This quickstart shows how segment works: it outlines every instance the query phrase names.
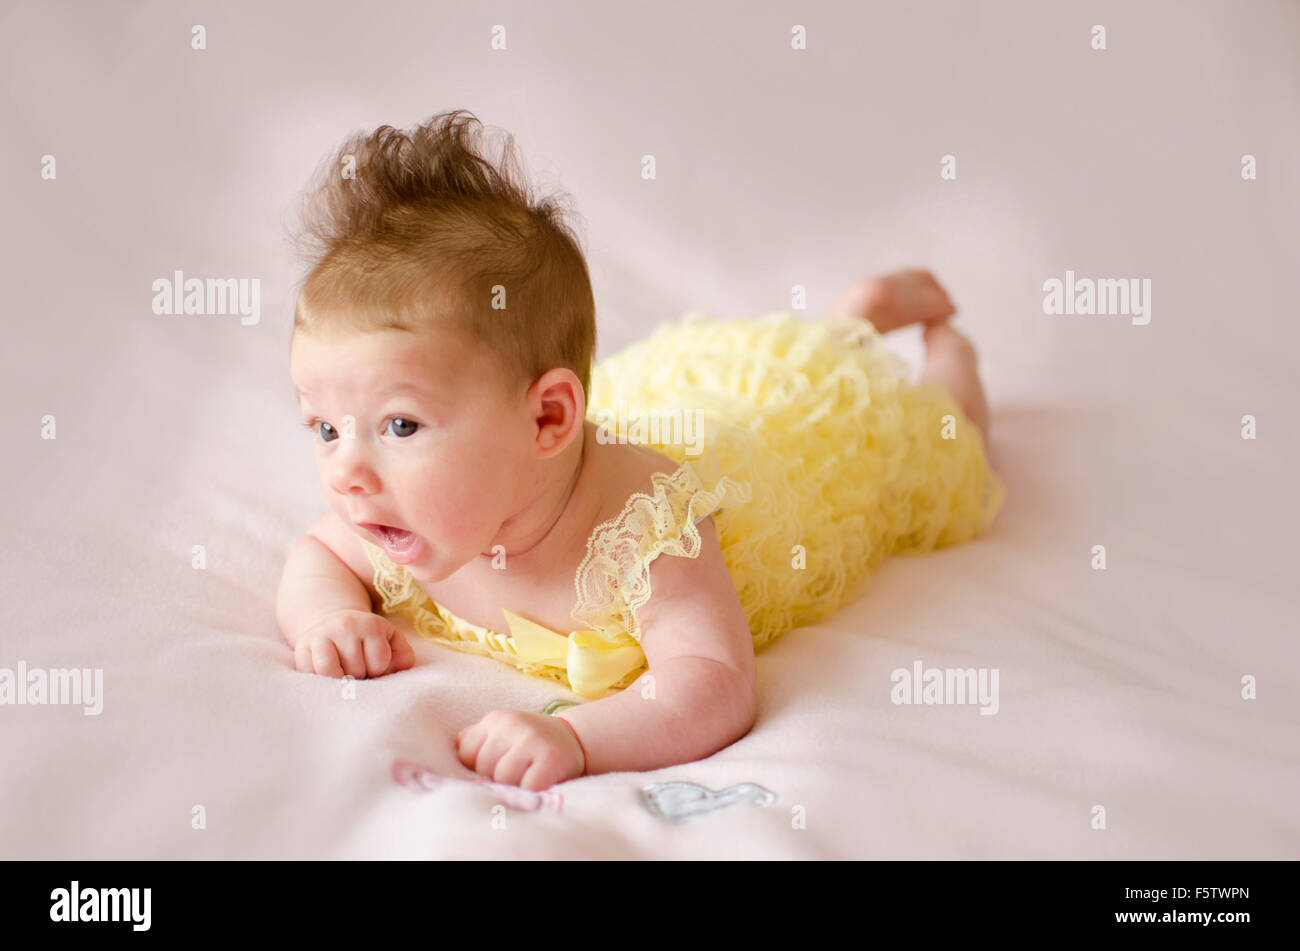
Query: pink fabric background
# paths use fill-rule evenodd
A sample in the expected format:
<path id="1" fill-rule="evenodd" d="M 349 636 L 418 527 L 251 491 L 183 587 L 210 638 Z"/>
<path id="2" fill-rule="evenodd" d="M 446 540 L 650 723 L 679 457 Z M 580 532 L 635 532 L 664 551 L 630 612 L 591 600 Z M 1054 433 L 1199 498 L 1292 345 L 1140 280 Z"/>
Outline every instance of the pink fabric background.
<path id="1" fill-rule="evenodd" d="M 1297 493 L 1295 252 L 1300 240 L 1300 10 L 1292 3 L 839 3 L 451 4 L 223 3 L 0 6 L 5 124 L 0 262 L 6 291 L 2 387 L 5 496 L 0 666 L 103 667 L 105 709 L 0 706 L 0 855 L 9 858 L 295 857 L 1300 858 L 1300 770 L 1295 743 L 1300 677 L 1294 606 Z M 491 662 L 420 643 L 416 670 L 356 685 L 356 700 L 341 699 L 339 682 L 295 672 L 272 612 L 286 550 L 325 507 L 286 371 L 293 284 L 300 275 L 285 243 L 282 220 L 313 167 L 349 133 L 461 106 L 513 133 L 535 181 L 573 195 L 598 299 L 602 356 L 690 308 L 736 317 L 787 308 L 796 283 L 818 313 L 854 278 L 896 266 L 927 265 L 945 281 L 978 348 L 993 410 L 992 456 L 1008 487 L 1008 505 L 988 537 L 960 548 L 884 564 L 863 599 L 823 623 L 787 634 L 759 656 L 760 720 L 748 737 L 701 763 L 566 783 L 562 814 L 508 812 L 506 830 L 492 829 L 494 800 L 473 785 L 418 796 L 390 779 L 397 757 L 453 773 L 455 731 L 497 706 L 539 710 L 564 691 Z M 1001 711 L 892 705 L 889 671 L 924 664 L 1000 668 Z M 150 282 L 180 269 L 190 276 L 259 278 L 262 320 L 154 316 Z M 1152 321 L 1044 315 L 1041 284 L 1070 268 L 1080 276 L 1152 279 Z M 779 799 L 669 827 L 640 805 L 638 787 L 667 780 L 766 786 Z M 901 356 L 917 359 L 920 336 L 910 329 L 889 338 Z M 957 156 L 958 180 L 939 180 L 942 155 Z M 1090 49 L 1092 24 L 1107 26 L 1108 50 Z M 1258 180 L 1241 180 L 1242 154 L 1257 156 Z M 189 49 L 193 23 L 207 27 L 207 50 Z M 790 50 L 792 25 L 807 27 L 808 50 Z M 57 157 L 58 180 L 40 180 L 42 155 Z M 656 155 L 658 179 L 641 180 L 641 155 Z M 1240 699 L 1242 676 L 1258 677 L 1258 700 Z M 1093 804 L 1107 807 L 1108 829 L 1089 828 Z M 1088 566 L 1095 544 L 1107 546 L 1108 570 Z M 1258 418 L 1258 439 L 1240 438 L 1242 415 Z M 206 546 L 207 570 L 190 568 L 192 545 Z M 57 417 L 57 440 L 39 438 L 45 414 Z M 506 26 L 507 51 L 489 48 L 496 23 Z M 207 829 L 190 828 L 194 805 L 206 807 Z"/>

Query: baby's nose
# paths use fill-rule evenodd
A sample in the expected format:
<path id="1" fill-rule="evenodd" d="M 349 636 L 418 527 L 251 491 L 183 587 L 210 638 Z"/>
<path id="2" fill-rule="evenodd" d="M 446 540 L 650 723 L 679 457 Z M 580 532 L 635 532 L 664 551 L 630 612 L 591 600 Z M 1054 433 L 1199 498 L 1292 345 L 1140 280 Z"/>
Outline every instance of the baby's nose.
<path id="1" fill-rule="evenodd" d="M 379 479 L 373 468 L 357 450 L 353 448 L 336 454 L 330 462 L 329 479 L 331 488 L 342 495 L 360 492 L 372 493 L 378 490 Z"/>

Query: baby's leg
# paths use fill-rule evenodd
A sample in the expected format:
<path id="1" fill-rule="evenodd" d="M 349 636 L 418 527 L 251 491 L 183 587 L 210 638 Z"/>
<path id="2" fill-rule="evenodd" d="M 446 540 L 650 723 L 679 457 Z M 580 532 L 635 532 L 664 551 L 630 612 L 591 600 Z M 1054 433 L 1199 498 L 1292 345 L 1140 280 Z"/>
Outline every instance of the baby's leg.
<path id="1" fill-rule="evenodd" d="M 925 364 L 918 383 L 935 382 L 950 393 L 970 420 L 980 431 L 988 450 L 989 411 L 977 367 L 977 355 L 969 339 L 950 325 L 948 320 L 956 311 L 946 292 L 929 271 L 910 269 L 862 280 L 845 292 L 829 311 L 830 315 L 848 315 L 866 319 L 882 334 L 916 322 L 924 322 Z"/>
<path id="2" fill-rule="evenodd" d="M 969 419 L 981 432 L 986 450 L 988 450 L 989 411 L 977 367 L 977 354 L 970 340 L 954 328 L 945 319 L 928 324 L 924 330 L 926 353 L 924 368 L 918 380 L 920 384 L 931 382 L 937 383 L 950 393 Z"/>

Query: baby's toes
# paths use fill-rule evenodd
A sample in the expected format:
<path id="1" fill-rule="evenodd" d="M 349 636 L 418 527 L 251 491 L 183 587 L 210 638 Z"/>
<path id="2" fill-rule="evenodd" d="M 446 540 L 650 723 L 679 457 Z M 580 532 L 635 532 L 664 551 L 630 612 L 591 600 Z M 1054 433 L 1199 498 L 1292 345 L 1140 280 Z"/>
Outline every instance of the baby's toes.
<path id="1" fill-rule="evenodd" d="M 911 318 L 925 321 L 940 320 L 955 313 L 955 307 L 946 290 L 929 271 L 922 270 L 906 271 L 900 275 L 898 298 L 905 300 Z"/>
<path id="2" fill-rule="evenodd" d="M 956 312 L 955 306 L 951 299 L 948 295 L 942 288 L 938 288 L 937 295 L 934 300 L 930 314 L 925 320 L 941 320 L 953 316 Z"/>

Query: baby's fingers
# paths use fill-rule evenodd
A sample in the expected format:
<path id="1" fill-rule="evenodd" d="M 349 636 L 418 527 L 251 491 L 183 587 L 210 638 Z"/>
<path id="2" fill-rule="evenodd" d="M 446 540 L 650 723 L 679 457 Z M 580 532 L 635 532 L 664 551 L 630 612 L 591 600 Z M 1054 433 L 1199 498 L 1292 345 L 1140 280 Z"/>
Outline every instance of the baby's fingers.
<path id="1" fill-rule="evenodd" d="M 457 734 L 456 741 L 458 759 L 464 766 L 472 770 L 476 767 L 477 756 L 486 738 L 486 732 L 481 725 L 481 722 L 466 727 Z"/>
<path id="2" fill-rule="evenodd" d="M 349 675 L 357 679 L 364 679 L 367 675 L 367 669 L 362 637 L 350 633 L 336 638 L 335 643 L 337 654 L 342 663 L 343 670 Z"/>
<path id="3" fill-rule="evenodd" d="M 366 675 L 370 677 L 376 677 L 381 676 L 388 672 L 391 659 L 391 652 L 388 638 L 384 632 L 376 627 L 366 634 L 362 643 L 364 651 L 364 664 Z"/>
<path id="4" fill-rule="evenodd" d="M 338 654 L 334 643 L 328 639 L 322 637 L 312 643 L 310 648 L 313 666 L 315 673 L 322 675 L 340 678 L 344 677 L 344 672 L 340 664 Z"/>
<path id="5" fill-rule="evenodd" d="M 390 673 L 408 669 L 415 665 L 415 654 L 406 637 L 401 631 L 394 629 L 392 637 L 388 644 L 391 651 L 391 660 Z"/>
<path id="6" fill-rule="evenodd" d="M 314 673 L 314 670 L 311 646 L 307 638 L 301 638 L 294 649 L 294 660 L 296 670 L 305 673 Z"/>

